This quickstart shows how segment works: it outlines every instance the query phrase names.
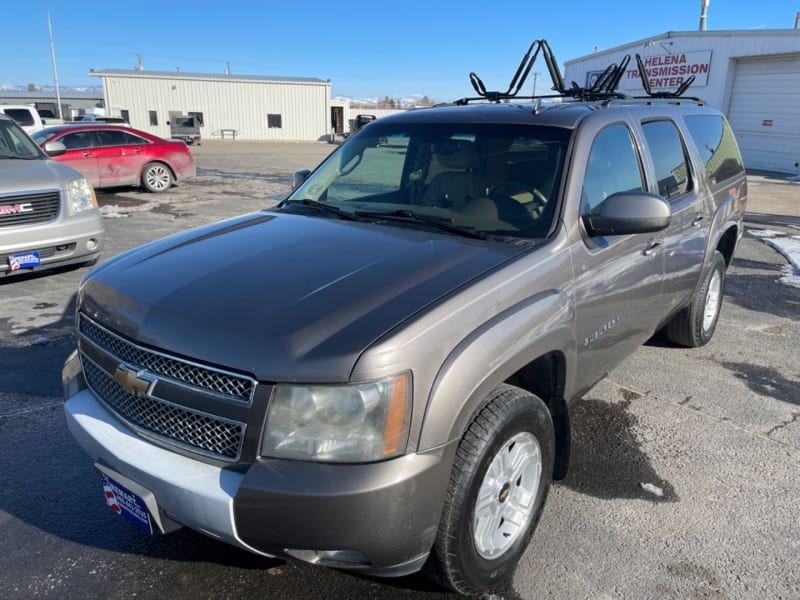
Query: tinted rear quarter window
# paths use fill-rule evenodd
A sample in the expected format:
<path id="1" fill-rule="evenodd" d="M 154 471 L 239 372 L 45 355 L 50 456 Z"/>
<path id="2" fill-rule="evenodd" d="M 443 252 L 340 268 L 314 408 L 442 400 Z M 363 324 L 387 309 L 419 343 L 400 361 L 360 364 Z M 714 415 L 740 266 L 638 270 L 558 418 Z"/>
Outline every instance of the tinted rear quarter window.
<path id="1" fill-rule="evenodd" d="M 663 120 L 645 122 L 642 127 L 654 165 L 659 194 L 666 199 L 670 200 L 680 197 L 690 189 L 687 164 L 684 146 L 677 128 L 673 121 Z"/>
<path id="2" fill-rule="evenodd" d="M 722 116 L 716 115 L 694 115 L 685 118 L 688 129 L 700 154 L 707 175 L 712 184 L 725 181 L 744 172 L 744 168 L 740 152 L 731 128 Z"/>

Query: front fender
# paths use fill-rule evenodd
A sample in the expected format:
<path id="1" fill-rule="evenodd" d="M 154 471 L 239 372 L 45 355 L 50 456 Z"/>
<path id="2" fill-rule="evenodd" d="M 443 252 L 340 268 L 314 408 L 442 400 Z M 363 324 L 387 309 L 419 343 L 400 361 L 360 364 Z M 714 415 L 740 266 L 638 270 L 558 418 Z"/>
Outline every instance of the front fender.
<path id="1" fill-rule="evenodd" d="M 418 447 L 422 451 L 459 439 L 482 405 L 491 390 L 538 357 L 556 351 L 564 355 L 566 363 L 566 390 L 571 389 L 577 348 L 573 326 L 573 308 L 566 290 L 548 290 L 527 299 L 502 312 L 463 339 L 454 349 L 443 364 L 436 377 L 427 401 Z"/>

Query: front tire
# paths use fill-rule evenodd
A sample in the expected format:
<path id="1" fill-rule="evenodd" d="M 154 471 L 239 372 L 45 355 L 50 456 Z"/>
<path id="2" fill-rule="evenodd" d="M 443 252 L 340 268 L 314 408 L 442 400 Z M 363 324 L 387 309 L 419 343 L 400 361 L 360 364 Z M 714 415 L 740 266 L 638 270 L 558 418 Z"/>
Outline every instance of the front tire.
<path id="1" fill-rule="evenodd" d="M 155 193 L 162 192 L 168 189 L 174 184 L 174 180 L 171 170 L 165 164 L 158 162 L 154 162 L 146 165 L 142 173 L 141 181 L 143 188 L 149 192 Z"/>
<path id="2" fill-rule="evenodd" d="M 477 593 L 490 588 L 510 577 L 528 544 L 540 517 L 552 478 L 554 458 L 554 437 L 552 420 L 545 404 L 538 398 L 518 388 L 504 384 L 494 390 L 485 406 L 470 425 L 459 444 L 436 540 L 426 567 L 427 573 L 446 587 L 463 594 Z"/>
<path id="3" fill-rule="evenodd" d="M 724 291 L 724 284 L 726 265 L 725 259 L 719 251 L 714 252 L 711 266 L 704 279 L 702 284 L 693 297 L 691 303 L 674 317 L 666 326 L 665 332 L 669 340 L 677 344 L 687 347 L 701 347 L 710 341 L 713 335 L 720 315 Z"/>

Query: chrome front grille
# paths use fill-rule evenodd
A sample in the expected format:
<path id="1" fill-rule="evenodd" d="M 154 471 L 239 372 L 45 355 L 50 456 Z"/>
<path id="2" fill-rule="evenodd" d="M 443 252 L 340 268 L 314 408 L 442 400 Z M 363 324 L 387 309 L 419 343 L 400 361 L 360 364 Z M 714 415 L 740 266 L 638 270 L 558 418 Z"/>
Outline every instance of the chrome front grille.
<path id="1" fill-rule="evenodd" d="M 237 409 L 241 416 L 241 407 L 250 405 L 257 383 L 246 376 L 227 372 L 142 347 L 99 325 L 84 314 L 80 314 L 78 326 L 81 340 L 81 360 L 87 384 L 97 397 L 122 420 L 140 434 L 189 451 L 225 461 L 236 461 L 240 459 L 245 436 L 246 424 L 237 420 L 207 412 L 209 406 L 218 405 L 222 415 Z M 119 367 L 139 372 L 156 382 L 147 390 L 136 390 L 115 379 L 115 370 Z M 179 390 L 180 405 L 164 398 L 173 398 L 168 389 Z M 196 397 L 204 407 L 203 411 L 190 407 Z"/>
<path id="2" fill-rule="evenodd" d="M 57 218 L 60 210 L 60 191 L 8 196 L 0 196 L 0 227 L 27 225 L 51 221 Z"/>
<path id="3" fill-rule="evenodd" d="M 202 390 L 211 392 L 230 400 L 246 402 L 250 402 L 255 388 L 255 381 L 249 378 L 198 365 L 185 360 L 172 357 L 140 347 L 120 337 L 95 323 L 81 313 L 79 320 L 79 331 L 82 336 L 101 349 L 122 361 L 150 372 Z"/>
<path id="4" fill-rule="evenodd" d="M 87 383 L 94 393 L 103 400 L 105 404 L 136 429 L 187 449 L 214 457 L 233 461 L 239 458 L 244 438 L 245 428 L 244 424 L 205 414 L 152 397 L 129 393 L 106 372 L 85 356 L 82 356 L 82 364 Z"/>

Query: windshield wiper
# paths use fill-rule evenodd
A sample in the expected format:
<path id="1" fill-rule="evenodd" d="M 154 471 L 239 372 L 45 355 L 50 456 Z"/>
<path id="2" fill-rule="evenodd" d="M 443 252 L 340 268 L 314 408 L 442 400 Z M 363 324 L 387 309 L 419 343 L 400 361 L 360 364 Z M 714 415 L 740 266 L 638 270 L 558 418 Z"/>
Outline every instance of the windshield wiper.
<path id="1" fill-rule="evenodd" d="M 469 238 L 487 240 L 488 236 L 471 228 L 454 225 L 450 219 L 446 217 L 437 217 L 422 215 L 406 209 L 401 209 L 389 212 L 373 211 L 357 211 L 354 213 L 357 217 L 368 218 L 378 220 L 390 220 L 394 221 L 424 223 L 432 226 L 440 230 L 459 235 Z"/>
<path id="2" fill-rule="evenodd" d="M 334 206 L 311 199 L 293 199 L 289 200 L 284 200 L 277 208 L 281 208 L 285 206 L 297 205 L 306 207 L 335 216 L 342 219 L 349 220 L 357 220 L 357 218 L 354 214 L 338 208 Z"/>

